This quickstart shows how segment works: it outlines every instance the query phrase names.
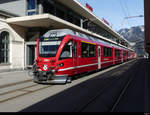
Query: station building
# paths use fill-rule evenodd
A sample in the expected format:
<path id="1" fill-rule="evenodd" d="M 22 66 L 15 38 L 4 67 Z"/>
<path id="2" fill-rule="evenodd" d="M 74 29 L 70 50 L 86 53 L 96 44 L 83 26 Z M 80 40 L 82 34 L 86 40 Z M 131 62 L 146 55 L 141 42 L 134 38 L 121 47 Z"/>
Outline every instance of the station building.
<path id="1" fill-rule="evenodd" d="M 113 44 L 117 44 L 118 46 L 127 47 L 131 47 L 130 43 L 121 36 L 108 25 L 105 20 L 100 19 L 93 13 L 93 9 L 87 3 L 85 7 L 79 0 L 0 0 L 0 71 L 22 70 L 28 67 L 32 66 L 36 57 L 36 39 L 41 37 L 43 34 L 49 30 L 66 28 L 70 29 L 96 37 Z"/>

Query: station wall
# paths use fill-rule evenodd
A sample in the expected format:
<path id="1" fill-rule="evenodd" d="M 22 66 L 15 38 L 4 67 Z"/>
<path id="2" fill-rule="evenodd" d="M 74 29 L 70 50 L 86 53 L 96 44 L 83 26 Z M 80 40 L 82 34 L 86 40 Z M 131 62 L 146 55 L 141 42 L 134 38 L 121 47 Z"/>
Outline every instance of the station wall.
<path id="1" fill-rule="evenodd" d="M 18 15 L 19 16 L 25 16 L 26 14 L 26 8 L 27 10 L 26 6 L 27 7 L 26 3 L 27 4 L 26 0 L 0 0 L 0 9 L 11 13 L 14 14 Z"/>
<path id="2" fill-rule="evenodd" d="M 25 56 L 24 52 L 25 50 L 24 41 L 25 37 L 26 29 L 18 26 L 12 25 L 8 25 L 5 21 L 0 19 L 0 32 L 3 32 L 4 31 L 9 33 L 9 45 L 8 58 L 8 62 L 6 63 L 0 63 L 0 72 L 14 70 L 20 70 L 24 69 L 24 64 L 25 66 L 24 62 L 25 62 L 24 56 L 25 58 L 24 54 Z"/>

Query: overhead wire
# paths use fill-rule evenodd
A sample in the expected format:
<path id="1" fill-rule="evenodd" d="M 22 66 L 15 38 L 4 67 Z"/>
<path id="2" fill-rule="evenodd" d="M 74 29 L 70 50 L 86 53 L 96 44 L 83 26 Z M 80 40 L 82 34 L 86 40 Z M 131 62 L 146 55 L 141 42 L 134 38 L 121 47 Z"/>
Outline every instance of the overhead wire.
<path id="1" fill-rule="evenodd" d="M 128 6 L 126 1 L 124 1 L 124 5 L 126 9 L 128 17 L 129 15 L 130 17 L 130 14 Z"/>
<path id="2" fill-rule="evenodd" d="M 130 13 L 129 15 L 129 12 L 127 4 L 124 3 L 124 6 L 123 3 L 122 4 L 121 0 L 118 0 L 119 3 L 123 13 L 125 17 L 129 17 Z M 124 21 L 125 21 L 124 17 L 123 20 L 121 24 L 122 27 Z M 130 27 L 131 26 L 128 20 L 127 19 L 127 23 Z"/>

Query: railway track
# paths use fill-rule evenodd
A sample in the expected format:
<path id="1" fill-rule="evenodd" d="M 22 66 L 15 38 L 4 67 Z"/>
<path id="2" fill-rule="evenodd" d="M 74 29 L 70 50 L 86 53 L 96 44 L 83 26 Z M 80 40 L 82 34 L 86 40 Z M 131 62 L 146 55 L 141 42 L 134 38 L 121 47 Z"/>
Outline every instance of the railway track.
<path id="1" fill-rule="evenodd" d="M 129 79 L 121 91 L 121 92 L 118 97 L 114 104 L 113 105 L 111 110 L 109 111 L 112 112 L 116 112 L 117 110 L 118 107 L 119 109 L 119 105 L 122 100 L 122 99 L 125 95 L 126 92 L 131 84 L 134 80 L 138 74 L 138 72 L 139 68 L 137 68 L 139 64 L 138 62 L 136 69 L 135 68 L 133 72 L 132 70 L 132 73 L 130 77 L 127 79 Z"/>
<path id="2" fill-rule="evenodd" d="M 2 88 L 10 87 L 16 85 L 18 85 L 24 83 L 31 82 L 33 80 L 27 80 L 25 81 L 17 82 L 4 85 L 0 86 L 0 90 Z"/>
<path id="3" fill-rule="evenodd" d="M 1 104 L 8 101 L 18 98 L 22 96 L 28 95 L 28 94 L 36 92 L 47 88 L 52 87 L 52 85 L 42 85 L 33 83 L 32 80 L 27 80 L 27 81 L 15 83 L 3 86 L 0 87 L 0 104 Z"/>
<path id="4" fill-rule="evenodd" d="M 107 110 L 109 110 L 106 112 L 113 112 L 117 111 L 117 108 L 119 108 L 119 105 L 122 100 L 123 96 L 125 96 L 125 94 L 128 89 L 128 88 L 135 78 L 138 73 L 137 72 L 139 68 L 136 68 L 133 73 L 133 70 L 132 73 L 129 74 L 132 76 L 125 78 L 126 80 L 123 86 L 123 87 L 120 92 L 118 92 L 117 96 L 118 94 L 117 98 L 114 103 L 111 107 L 111 109 L 108 108 Z M 118 77 L 118 78 L 111 80 L 107 83 L 110 84 L 104 87 L 102 87 L 104 88 L 99 90 L 101 91 L 97 91 L 97 94 L 83 105 L 81 106 L 83 107 L 79 107 L 81 108 L 73 111 L 77 112 L 82 112 L 86 111 L 89 106 L 97 101 L 104 92 L 105 94 L 105 92 L 107 89 L 113 87 L 111 86 L 118 82 L 120 82 L 121 79 L 122 81 L 122 77 Z M 138 62 L 137 67 L 139 64 Z M 115 72 L 114 74 L 116 74 Z M 126 70 L 126 67 L 125 68 Z"/>

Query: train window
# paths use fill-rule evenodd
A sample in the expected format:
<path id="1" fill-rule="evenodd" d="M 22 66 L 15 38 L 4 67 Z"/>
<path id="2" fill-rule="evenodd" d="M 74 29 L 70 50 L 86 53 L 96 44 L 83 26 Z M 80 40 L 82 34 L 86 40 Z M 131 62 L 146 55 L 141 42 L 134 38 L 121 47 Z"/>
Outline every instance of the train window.
<path id="1" fill-rule="evenodd" d="M 74 57 L 72 55 L 72 53 L 73 49 L 72 51 L 73 41 L 71 39 L 64 47 L 61 54 L 60 59 L 60 60 L 70 58 Z"/>
<path id="2" fill-rule="evenodd" d="M 130 57 L 130 52 L 128 52 L 128 57 Z"/>
<path id="3" fill-rule="evenodd" d="M 106 51 L 107 53 L 106 49 L 107 50 L 104 46 L 103 50 L 103 54 L 105 58 L 107 55 Z"/>
<path id="4" fill-rule="evenodd" d="M 117 56 L 117 50 L 115 50 L 115 56 Z"/>
<path id="5" fill-rule="evenodd" d="M 82 57 L 96 57 L 96 45 L 86 43 L 82 43 Z"/>
<path id="6" fill-rule="evenodd" d="M 126 52 L 124 52 L 124 56 L 126 56 Z"/>
<path id="7" fill-rule="evenodd" d="M 112 48 L 110 48 L 104 47 L 103 51 L 104 57 L 108 57 L 112 56 Z"/>
<path id="8" fill-rule="evenodd" d="M 96 45 L 89 44 L 89 57 L 96 57 Z"/>
<path id="9" fill-rule="evenodd" d="M 88 55 L 89 49 L 89 45 L 86 43 L 82 43 L 82 57 L 90 57 Z"/>
<path id="10" fill-rule="evenodd" d="M 120 50 L 115 50 L 115 56 L 116 56 L 120 57 Z"/>
<path id="11" fill-rule="evenodd" d="M 112 56 L 112 48 L 109 48 L 109 56 Z"/>
<path id="12" fill-rule="evenodd" d="M 74 45 L 74 57 L 77 58 L 77 42 L 75 42 Z"/>

